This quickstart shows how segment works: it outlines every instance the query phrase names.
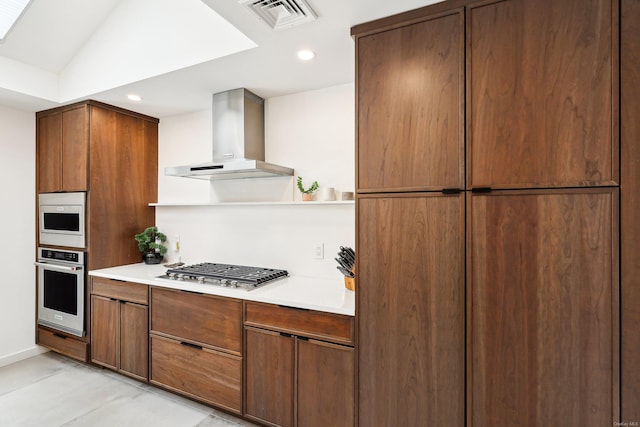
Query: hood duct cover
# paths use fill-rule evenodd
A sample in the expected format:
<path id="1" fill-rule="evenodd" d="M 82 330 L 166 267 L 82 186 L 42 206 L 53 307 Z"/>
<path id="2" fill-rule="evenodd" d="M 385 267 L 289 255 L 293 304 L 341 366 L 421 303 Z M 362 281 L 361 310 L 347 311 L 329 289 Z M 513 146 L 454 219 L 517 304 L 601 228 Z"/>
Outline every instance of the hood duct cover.
<path id="1" fill-rule="evenodd" d="M 294 170 L 290 168 L 276 165 L 265 162 L 264 133 L 264 100 L 246 89 L 240 88 L 213 95 L 212 113 L 213 121 L 213 160 L 207 163 L 165 168 L 165 175 L 214 180 L 284 176 L 293 176 Z"/>
<path id="2" fill-rule="evenodd" d="M 244 4 L 261 20 L 274 30 L 278 30 L 294 26 L 313 21 L 317 18 L 317 15 L 305 0 L 238 0 L 240 4 Z"/>

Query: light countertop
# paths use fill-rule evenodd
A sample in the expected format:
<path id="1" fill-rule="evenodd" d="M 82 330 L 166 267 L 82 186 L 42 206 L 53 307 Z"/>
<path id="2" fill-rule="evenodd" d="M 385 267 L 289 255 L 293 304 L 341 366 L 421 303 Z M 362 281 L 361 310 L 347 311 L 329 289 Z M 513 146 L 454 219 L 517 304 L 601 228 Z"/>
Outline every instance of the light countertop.
<path id="1" fill-rule="evenodd" d="M 320 311 L 355 316 L 355 293 L 345 288 L 342 278 L 334 280 L 292 275 L 256 289 L 250 291 L 240 288 L 232 289 L 209 284 L 187 283 L 179 281 L 159 278 L 168 269 L 161 264 L 157 265 L 149 265 L 141 263 L 89 271 L 90 276 L 141 283 L 153 286 L 183 290 L 246 300 Z"/>

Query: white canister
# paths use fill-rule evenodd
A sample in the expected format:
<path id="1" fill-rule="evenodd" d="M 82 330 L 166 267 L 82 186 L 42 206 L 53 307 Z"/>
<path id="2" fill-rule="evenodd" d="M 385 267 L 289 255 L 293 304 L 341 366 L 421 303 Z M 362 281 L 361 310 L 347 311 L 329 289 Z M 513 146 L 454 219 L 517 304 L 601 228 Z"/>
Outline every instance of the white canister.
<path id="1" fill-rule="evenodd" d="M 335 188 L 331 187 L 321 187 L 319 191 L 319 200 L 324 201 L 332 201 L 336 200 Z"/>

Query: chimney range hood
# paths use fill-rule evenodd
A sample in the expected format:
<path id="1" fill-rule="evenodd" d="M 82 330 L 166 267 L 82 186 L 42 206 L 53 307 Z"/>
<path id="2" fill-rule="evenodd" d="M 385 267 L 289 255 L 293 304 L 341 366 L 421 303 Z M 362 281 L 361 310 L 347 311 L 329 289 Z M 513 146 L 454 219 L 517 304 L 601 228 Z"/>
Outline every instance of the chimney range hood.
<path id="1" fill-rule="evenodd" d="M 213 119 L 213 160 L 206 163 L 165 168 L 165 175 L 211 180 L 222 180 L 287 176 L 293 176 L 293 169 L 265 162 L 264 131 L 264 100 L 243 87 L 213 95 L 212 113 Z"/>

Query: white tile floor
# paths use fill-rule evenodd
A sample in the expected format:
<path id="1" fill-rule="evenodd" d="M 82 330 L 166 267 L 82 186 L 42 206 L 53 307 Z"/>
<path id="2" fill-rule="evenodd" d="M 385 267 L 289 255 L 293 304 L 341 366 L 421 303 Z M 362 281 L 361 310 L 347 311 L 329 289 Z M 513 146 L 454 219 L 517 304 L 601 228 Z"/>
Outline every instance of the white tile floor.
<path id="1" fill-rule="evenodd" d="M 255 425 L 195 402 L 106 370 L 78 363 L 62 356 L 50 352 L 0 368 L 0 427 L 54 427 L 61 426 L 122 427 L 246 427 Z"/>

